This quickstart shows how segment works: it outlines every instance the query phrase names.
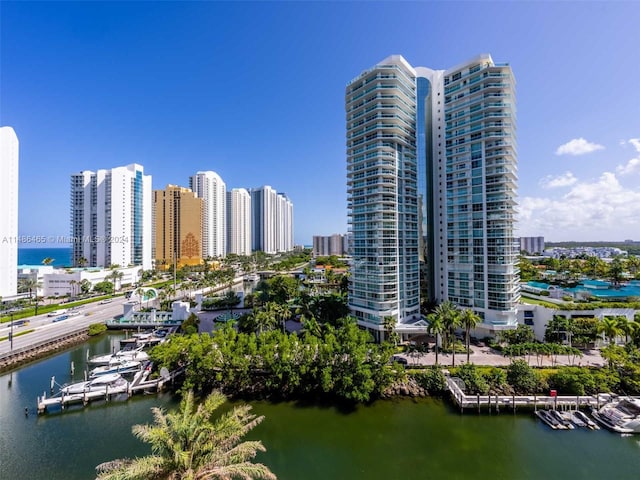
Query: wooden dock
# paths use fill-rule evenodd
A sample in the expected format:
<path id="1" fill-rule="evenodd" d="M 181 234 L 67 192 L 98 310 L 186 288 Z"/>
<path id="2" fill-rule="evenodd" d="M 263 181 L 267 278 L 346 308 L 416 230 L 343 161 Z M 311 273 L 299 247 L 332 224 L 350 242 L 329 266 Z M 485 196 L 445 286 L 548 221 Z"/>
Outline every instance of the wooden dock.
<path id="1" fill-rule="evenodd" d="M 517 408 L 531 409 L 535 411 L 539 408 L 560 410 L 579 409 L 587 407 L 599 408 L 613 399 L 616 395 L 603 393 L 589 396 L 543 395 L 468 395 L 464 393 L 462 381 L 454 377 L 447 377 L 447 383 L 448 389 L 455 404 L 459 407 L 461 412 L 468 409 L 474 409 L 479 412 L 483 410 L 500 412 L 501 410 L 515 412 Z"/>
<path id="2" fill-rule="evenodd" d="M 128 398 L 139 392 L 152 391 L 161 391 L 168 382 L 172 382 L 182 371 L 175 371 L 170 373 L 166 376 L 151 380 L 146 380 L 149 374 L 149 370 L 143 369 L 134 376 L 133 380 L 121 386 L 109 388 L 108 387 L 103 391 L 86 392 L 69 394 L 65 394 L 61 392 L 48 398 L 45 391 L 42 397 L 37 397 L 37 410 L 38 414 L 46 413 L 49 408 L 58 406 L 63 409 L 70 405 L 80 403 L 86 407 L 90 402 L 100 400 L 108 401 L 116 396 L 126 394 Z"/>

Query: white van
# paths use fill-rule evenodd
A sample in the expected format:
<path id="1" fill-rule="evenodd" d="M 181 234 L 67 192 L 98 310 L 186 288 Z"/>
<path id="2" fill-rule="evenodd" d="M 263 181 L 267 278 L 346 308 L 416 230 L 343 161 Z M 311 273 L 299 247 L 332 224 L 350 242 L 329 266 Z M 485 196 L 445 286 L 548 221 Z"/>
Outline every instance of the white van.
<path id="1" fill-rule="evenodd" d="M 55 310 L 48 313 L 48 317 L 54 317 L 62 315 L 66 313 L 68 311 L 65 309 L 61 309 L 59 310 Z"/>

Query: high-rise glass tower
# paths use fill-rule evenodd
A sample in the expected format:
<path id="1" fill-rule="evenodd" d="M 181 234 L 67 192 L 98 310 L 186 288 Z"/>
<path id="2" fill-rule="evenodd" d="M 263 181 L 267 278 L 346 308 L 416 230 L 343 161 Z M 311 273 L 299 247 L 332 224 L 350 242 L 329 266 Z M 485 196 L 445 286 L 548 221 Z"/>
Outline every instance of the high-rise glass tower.
<path id="1" fill-rule="evenodd" d="M 385 316 L 393 316 L 403 332 L 403 324 L 414 324 L 420 302 L 427 304 L 450 300 L 462 307 L 472 308 L 483 319 L 479 329 L 492 331 L 515 326 L 519 287 L 517 255 L 513 234 L 517 180 L 516 167 L 514 79 L 509 65 L 496 65 L 489 55 L 484 54 L 448 70 L 413 67 L 401 56 L 390 56 L 348 84 L 346 98 L 347 122 L 347 168 L 349 224 L 352 236 L 349 249 L 353 259 L 348 305 L 360 324 L 379 331 Z M 420 266 L 420 287 L 417 280 L 418 262 Z"/>
<path id="2" fill-rule="evenodd" d="M 140 265 L 145 269 L 152 269 L 152 218 L 151 175 L 144 175 L 144 168 L 136 163 L 127 166 L 91 171 L 85 171 L 71 175 L 71 213 L 72 259 L 74 265 L 81 265 L 107 267 L 114 265 L 126 266 L 133 265 Z"/>
<path id="3" fill-rule="evenodd" d="M 190 177 L 190 188 L 200 198 L 204 199 L 203 236 L 203 257 L 224 257 L 227 251 L 226 244 L 226 185 L 219 175 L 212 171 L 201 171 Z"/>
<path id="4" fill-rule="evenodd" d="M 18 231 L 18 180 L 19 158 L 19 141 L 12 127 L 0 127 L 0 240 L 0 297 L 7 298 L 17 295 Z"/>
<path id="5" fill-rule="evenodd" d="M 515 82 L 510 66 L 505 64 L 495 64 L 489 55 L 482 55 L 444 72 L 445 153 L 446 228 L 447 236 L 447 298 L 457 304 L 474 309 L 483 319 L 484 326 L 494 330 L 516 325 L 516 307 L 520 297 L 519 290 L 518 248 L 514 236 L 514 221 L 516 201 L 517 173 L 515 127 Z"/>
<path id="6" fill-rule="evenodd" d="M 275 219 L 276 212 L 277 192 L 271 187 L 266 185 L 261 187 L 251 189 L 250 193 L 251 197 L 251 225 L 252 251 L 262 251 L 266 253 L 276 253 L 276 226 Z"/>
<path id="7" fill-rule="evenodd" d="M 346 88 L 348 216 L 349 229 L 352 236 L 350 250 L 353 260 L 349 290 L 349 306 L 358 323 L 376 331 L 381 331 L 385 317 L 392 317 L 401 324 L 420 317 L 418 230 L 418 207 L 416 145 L 416 71 L 400 56 L 390 56 L 349 83 Z"/>

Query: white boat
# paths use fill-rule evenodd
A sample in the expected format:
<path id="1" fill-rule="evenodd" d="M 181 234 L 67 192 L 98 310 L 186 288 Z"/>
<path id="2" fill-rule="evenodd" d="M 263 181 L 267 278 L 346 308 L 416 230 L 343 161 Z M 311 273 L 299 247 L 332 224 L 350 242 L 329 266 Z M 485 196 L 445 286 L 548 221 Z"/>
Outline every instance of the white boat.
<path id="1" fill-rule="evenodd" d="M 604 405 L 598 410 L 594 410 L 592 414 L 596 421 L 605 427 L 615 432 L 627 434 L 636 433 L 640 433 L 640 400 L 632 397 L 619 397 Z"/>
<path id="2" fill-rule="evenodd" d="M 546 424 L 550 427 L 555 430 L 560 429 L 564 429 L 563 425 L 554 417 L 550 413 L 549 411 L 543 410 L 537 410 L 535 413 L 538 418 L 539 418 Z"/>
<path id="3" fill-rule="evenodd" d="M 94 365 L 108 365 L 110 362 L 120 360 L 138 361 L 141 362 L 149 360 L 149 355 L 140 348 L 135 349 L 124 349 L 112 354 L 101 355 L 92 357 L 88 361 L 89 364 Z"/>
<path id="4" fill-rule="evenodd" d="M 88 381 L 80 382 L 62 387 L 60 391 L 62 395 L 68 395 L 98 392 L 102 392 L 107 393 L 107 390 L 117 390 L 127 386 L 127 381 L 118 373 L 111 373 L 113 374 L 102 375 L 94 378 Z"/>
<path id="5" fill-rule="evenodd" d="M 574 425 L 578 427 L 586 428 L 587 426 L 586 422 L 579 416 L 577 416 L 573 410 L 568 410 L 570 411 L 566 411 L 562 412 L 562 416 L 569 421 Z"/>
<path id="6" fill-rule="evenodd" d="M 90 371 L 90 377 L 95 377 L 115 373 L 123 374 L 135 372 L 141 369 L 142 362 L 138 361 L 121 358 L 111 362 L 107 365 L 96 367 Z"/>
<path id="7" fill-rule="evenodd" d="M 596 430 L 600 428 L 596 423 L 583 412 L 579 410 L 573 410 L 572 412 L 572 416 L 574 419 L 578 419 L 582 421 L 588 429 Z"/>

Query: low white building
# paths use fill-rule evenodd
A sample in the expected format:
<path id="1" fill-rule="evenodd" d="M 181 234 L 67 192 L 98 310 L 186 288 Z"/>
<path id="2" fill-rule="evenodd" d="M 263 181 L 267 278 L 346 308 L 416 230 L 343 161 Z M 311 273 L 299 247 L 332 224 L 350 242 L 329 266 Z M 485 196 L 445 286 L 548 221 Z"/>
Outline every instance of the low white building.
<path id="1" fill-rule="evenodd" d="M 44 275 L 54 273 L 57 269 L 50 265 L 18 265 L 17 270 L 17 274 L 18 290 L 25 280 L 33 280 L 41 285 L 41 287 L 37 289 L 37 296 L 43 296 Z M 21 292 L 20 296 L 25 297 L 29 296 L 29 292 Z M 30 293 L 34 296 L 36 295 L 36 290 Z"/>
<path id="2" fill-rule="evenodd" d="M 622 316 L 628 318 L 626 319 L 633 322 L 636 312 L 633 308 L 598 308 L 587 310 L 566 310 L 552 309 L 541 305 L 525 304 L 520 304 L 518 307 L 517 317 L 518 323 L 530 326 L 533 329 L 536 340 L 543 341 L 546 329 L 549 322 L 553 319 L 554 315 L 563 316 L 567 318 L 592 317 L 602 321 L 606 316 L 613 317 Z"/>
<path id="3" fill-rule="evenodd" d="M 91 285 L 92 290 L 96 284 L 105 281 L 114 282 L 109 278 L 115 270 L 107 269 L 85 268 L 78 268 L 74 269 L 56 269 L 52 272 L 42 274 L 42 288 L 40 295 L 47 297 L 77 296 L 81 291 L 81 282 L 87 280 Z M 141 266 L 134 266 L 130 267 L 117 269 L 117 271 L 122 273 L 122 277 L 116 283 L 116 290 L 118 290 L 124 285 L 134 285 L 139 281 L 142 268 Z"/>

